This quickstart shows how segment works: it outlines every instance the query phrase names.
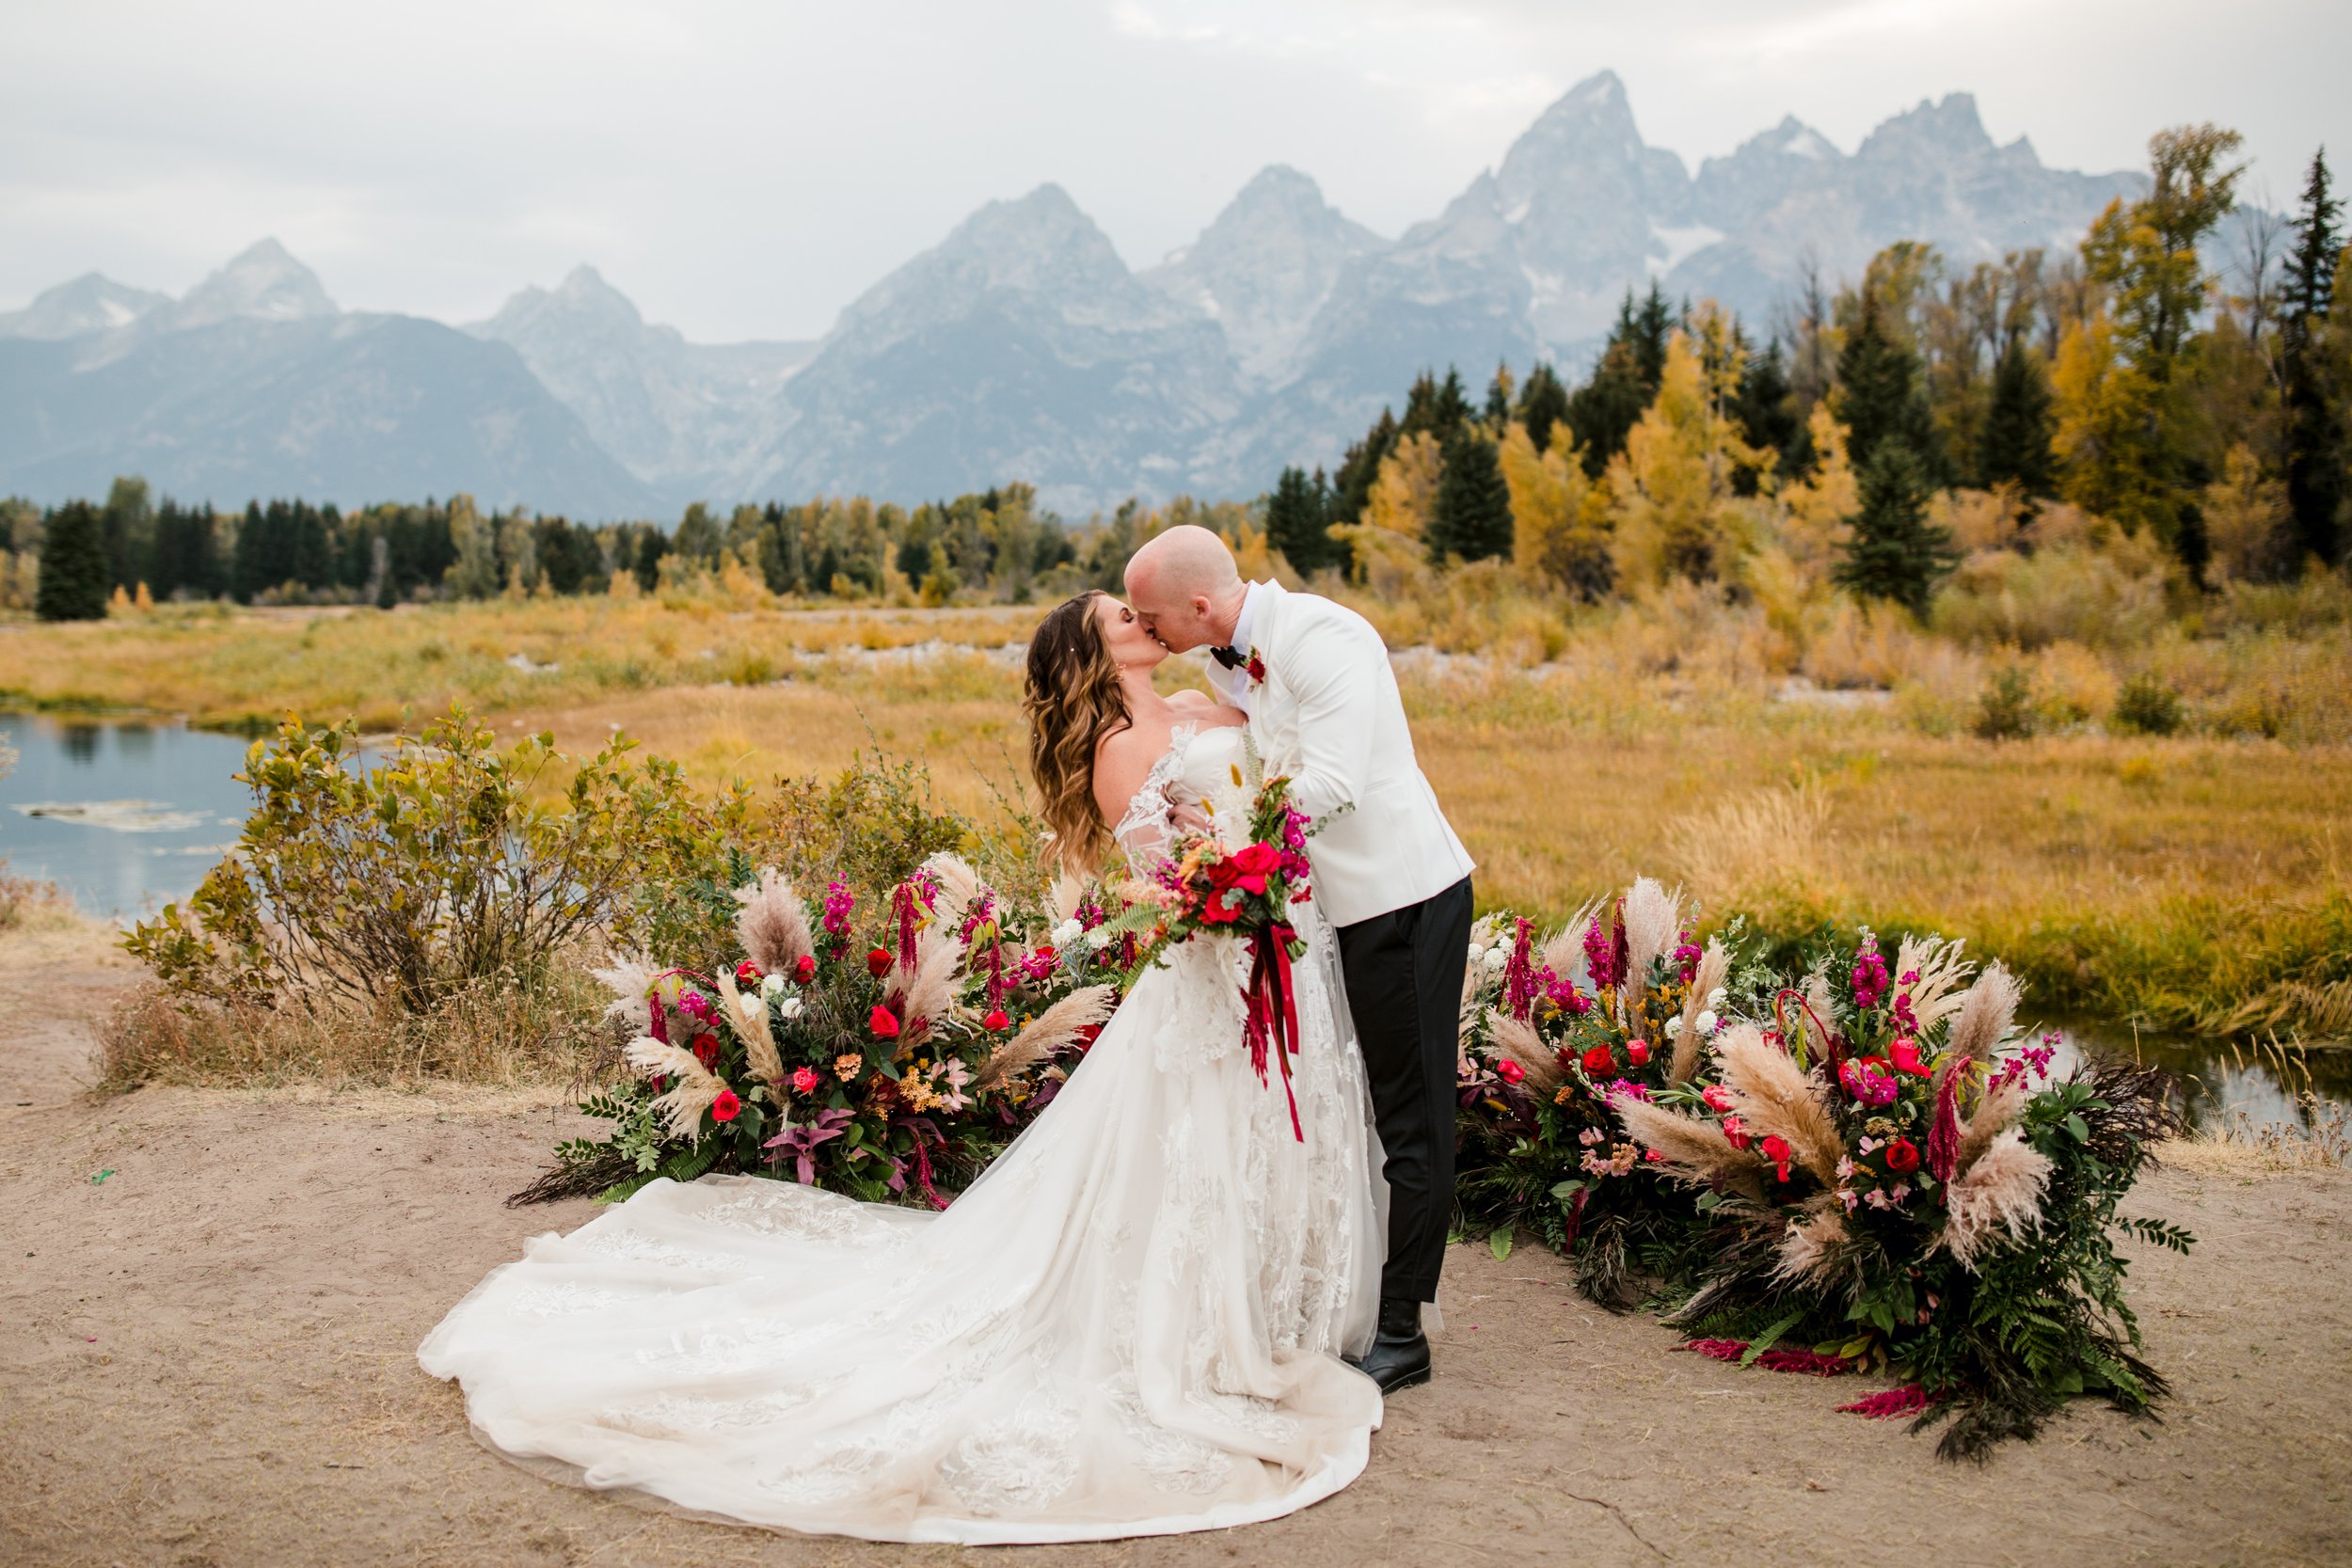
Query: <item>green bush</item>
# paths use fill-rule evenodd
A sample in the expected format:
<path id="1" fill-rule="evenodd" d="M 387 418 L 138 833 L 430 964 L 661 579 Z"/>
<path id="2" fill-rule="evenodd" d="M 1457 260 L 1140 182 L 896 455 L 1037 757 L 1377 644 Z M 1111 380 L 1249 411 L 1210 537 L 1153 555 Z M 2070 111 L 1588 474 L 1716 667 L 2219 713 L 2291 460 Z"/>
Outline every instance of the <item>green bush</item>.
<path id="1" fill-rule="evenodd" d="M 2131 677 L 2119 690 L 2108 726 L 2118 734 L 2170 736 L 2182 729 L 2185 714 L 2180 697 L 2153 672 L 2143 672 Z"/>
<path id="2" fill-rule="evenodd" d="M 710 860 L 720 826 L 714 812 L 693 801 L 675 765 L 656 758 L 628 767 L 632 742 L 617 738 L 589 760 L 563 756 L 546 733 L 497 751 L 492 733 L 457 709 L 370 768 L 358 757 L 355 724 L 310 730 L 292 717 L 249 751 L 244 774 L 256 800 L 233 854 L 212 870 L 189 900 L 126 932 L 123 944 L 177 993 L 224 1002 L 304 1002 L 334 994 L 419 1011 L 485 977 L 539 974 L 558 952 L 596 931 L 624 935 L 640 889 Z M 570 770 L 559 809 L 535 800 L 537 784 Z"/>
<path id="3" fill-rule="evenodd" d="M 1980 691 L 1973 731 L 1979 738 L 1994 740 L 2029 737 L 2035 732 L 2038 719 L 2029 676 L 2021 667 L 2010 666 L 1995 673 Z"/>

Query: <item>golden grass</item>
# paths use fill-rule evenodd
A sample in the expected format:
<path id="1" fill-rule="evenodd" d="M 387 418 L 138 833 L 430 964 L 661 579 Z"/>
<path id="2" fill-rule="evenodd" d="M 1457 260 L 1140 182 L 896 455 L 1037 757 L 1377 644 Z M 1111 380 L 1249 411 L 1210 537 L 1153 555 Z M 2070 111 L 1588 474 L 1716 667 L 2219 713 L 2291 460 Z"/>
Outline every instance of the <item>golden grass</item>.
<path id="1" fill-rule="evenodd" d="M 2095 1011 L 2162 1027 L 2298 1028 L 2335 1015 L 2352 980 L 2352 887 L 2342 824 L 2352 798 L 2352 745 L 2272 740 L 2251 721 L 2232 736 L 2118 738 L 2087 722 L 2065 734 L 1994 744 L 1952 725 L 1926 734 L 1902 699 L 1779 700 L 1790 656 L 1760 615 L 1671 592 L 1542 635 L 1524 621 L 1500 657 L 1410 650 L 1398 660 L 1423 764 L 1480 864 L 1479 899 L 1554 918 L 1642 873 L 1682 881 L 1715 916 L 1744 909 L 1786 932 L 1827 917 L 1966 936 L 1975 953 L 2004 958 L 2031 983 L 2026 1011 Z M 270 718 L 290 707 L 319 722 L 354 712 L 373 729 L 464 699 L 508 735 L 550 728 L 564 750 L 590 751 L 619 727 L 706 785 L 833 770 L 870 747 L 928 763 L 945 803 L 983 815 L 1021 784 L 1019 668 L 1001 649 L 1033 626 L 1038 610 L 730 610 L 679 601 L 585 599 L 427 607 L 392 612 L 167 612 L 84 626 L 0 626 L 0 664 L 23 699 L 178 710 L 213 722 Z M 2260 692 L 2306 736 L 2320 707 L 2348 708 L 2343 633 L 2321 628 L 2305 641 L 2168 642 L 2149 654 L 2203 703 Z M 1938 640 L 1855 622 L 1845 666 L 1915 682 L 1981 659 Z M 2101 671 L 2056 643 L 2032 656 L 2049 687 L 2097 695 Z M 1467 637 L 1468 602 L 1422 630 Z M 1171 663 L 1165 686 L 1198 678 L 1196 659 Z M 555 670 L 532 674 L 504 662 L 515 654 Z"/>

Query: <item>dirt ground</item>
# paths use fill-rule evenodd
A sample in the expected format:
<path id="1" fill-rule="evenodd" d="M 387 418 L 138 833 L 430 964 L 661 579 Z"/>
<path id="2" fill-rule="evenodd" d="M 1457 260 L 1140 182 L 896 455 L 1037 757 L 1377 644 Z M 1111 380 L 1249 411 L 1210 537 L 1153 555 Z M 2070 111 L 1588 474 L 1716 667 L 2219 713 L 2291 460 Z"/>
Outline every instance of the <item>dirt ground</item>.
<path id="1" fill-rule="evenodd" d="M 2144 1255 L 2133 1276 L 2152 1358 L 2179 1386 L 2159 1425 L 2081 1404 L 2032 1446 L 2010 1446 L 1981 1468 L 1937 1462 L 1931 1439 L 1833 1411 L 1865 1389 L 1855 1382 L 1743 1372 L 1670 1350 L 1671 1336 L 1643 1318 L 1613 1318 L 1574 1299 L 1547 1253 L 1459 1248 L 1448 1261 L 1438 1381 L 1394 1400 L 1366 1476 L 1339 1497 L 1285 1520 L 1225 1534 L 1052 1548 L 903 1548 L 724 1528 L 541 1482 L 473 1443 L 457 1393 L 417 1370 L 412 1348 L 443 1311 L 530 1234 L 583 1223 L 584 1202 L 515 1212 L 500 1201 L 533 1173 L 569 1115 L 553 1096 L 147 1090 L 103 1101 L 84 1096 L 93 1016 L 130 978 L 84 935 L 0 940 L 0 1563 L 212 1568 L 404 1565 L 1020 1563 L 1183 1565 L 1279 1561 L 1291 1568 L 1517 1561 L 1593 1564 L 2345 1563 L 2352 1553 L 2352 1173 L 2256 1177 L 2207 1162 L 2154 1175 L 2137 1204 L 2198 1232 L 2192 1256 Z"/>

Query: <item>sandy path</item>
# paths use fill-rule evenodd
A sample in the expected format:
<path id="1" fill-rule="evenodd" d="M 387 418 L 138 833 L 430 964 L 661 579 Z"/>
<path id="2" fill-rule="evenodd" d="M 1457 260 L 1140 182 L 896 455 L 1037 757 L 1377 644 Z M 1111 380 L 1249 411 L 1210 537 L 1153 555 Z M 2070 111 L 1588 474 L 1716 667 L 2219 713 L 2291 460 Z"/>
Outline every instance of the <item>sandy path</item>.
<path id="1" fill-rule="evenodd" d="M 585 1203 L 511 1212 L 499 1200 L 531 1176 L 568 1113 L 544 1097 L 148 1090 L 106 1102 L 12 1092 L 0 1122 L 0 1563 L 236 1568 L 334 1564 L 800 1564 L 927 1561 L 1346 1564 L 1532 1561 L 1595 1564 L 1867 1562 L 2324 1563 L 2352 1559 L 2352 1174 L 2263 1180 L 2169 1170 L 2147 1183 L 2139 1207 L 2189 1224 L 2203 1243 L 2190 1259 L 2149 1255 L 2134 1275 L 2153 1356 L 2181 1389 L 2160 1426 L 2080 1405 L 2035 1446 L 2008 1448 L 1981 1469 L 1934 1461 L 1930 1442 L 1832 1411 L 1857 1384 L 1742 1372 L 1670 1351 L 1665 1331 L 1575 1302 L 1549 1256 L 1458 1247 L 1449 1260 L 1439 1381 L 1396 1399 L 1363 1481 L 1304 1515 L 1227 1535 L 1036 1550 L 877 1547 L 701 1525 L 541 1482 L 473 1444 L 456 1393 L 418 1371 L 411 1349 L 443 1310 L 531 1233 L 581 1223 Z M 47 1085 L 89 1038 L 78 1018 L 120 982 L 120 972 L 56 958 L 40 974 L 0 950 L 0 1043 L 8 1088 Z"/>

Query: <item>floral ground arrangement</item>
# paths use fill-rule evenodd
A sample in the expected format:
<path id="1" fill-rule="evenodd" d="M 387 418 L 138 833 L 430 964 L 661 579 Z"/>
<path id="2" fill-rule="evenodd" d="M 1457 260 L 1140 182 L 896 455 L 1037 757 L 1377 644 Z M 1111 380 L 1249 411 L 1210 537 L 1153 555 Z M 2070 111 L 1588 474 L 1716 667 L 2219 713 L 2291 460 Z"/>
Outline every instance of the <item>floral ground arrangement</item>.
<path id="1" fill-rule="evenodd" d="M 631 1075 L 586 1100 L 581 1109 L 613 1124 L 608 1137 L 561 1144 L 557 1165 L 515 1202 L 584 1194 L 618 1201 L 658 1177 L 688 1181 L 708 1172 L 763 1174 L 823 1186 L 866 1201 L 914 1200 L 941 1209 L 1049 1101 L 1117 1005 L 1119 977 L 1136 959 L 1132 941 L 1109 939 L 1100 907 L 1074 895 L 1067 915 L 1024 914 L 959 857 L 942 851 L 892 888 L 882 908 L 863 912 L 852 886 L 835 879 L 811 898 L 770 867 L 735 890 L 737 955 L 706 972 L 627 955 L 596 974 L 615 995 L 608 1014 L 640 1028 L 622 1052 Z"/>
<path id="2" fill-rule="evenodd" d="M 2021 987 L 1996 961 L 1978 970 L 1954 943 L 1915 935 L 1887 956 L 1874 933 L 1821 941 L 1794 975 L 1739 959 L 1739 931 L 1695 946 L 1676 898 L 1646 879 L 1539 944 L 1526 919 L 1482 921 L 1465 991 L 1462 1072 L 1463 1204 L 1502 1252 L 1521 1223 L 1567 1255 L 1586 1293 L 1613 1307 L 1648 1302 L 1701 1354 L 1771 1370 L 1825 1374 L 1893 1370 L 1897 1385 L 1842 1408 L 1947 1425 L 1940 1449 L 1947 1457 L 1979 1455 L 2003 1437 L 2028 1436 L 2070 1397 L 2090 1393 L 2142 1415 L 2168 1386 L 2142 1358 L 2114 1231 L 2185 1251 L 2193 1239 L 2178 1227 L 2116 1213 L 2156 1143 L 2179 1130 L 2164 1075 L 2134 1065 L 2089 1064 L 2053 1077 L 2054 1038 L 2014 1038 Z"/>

